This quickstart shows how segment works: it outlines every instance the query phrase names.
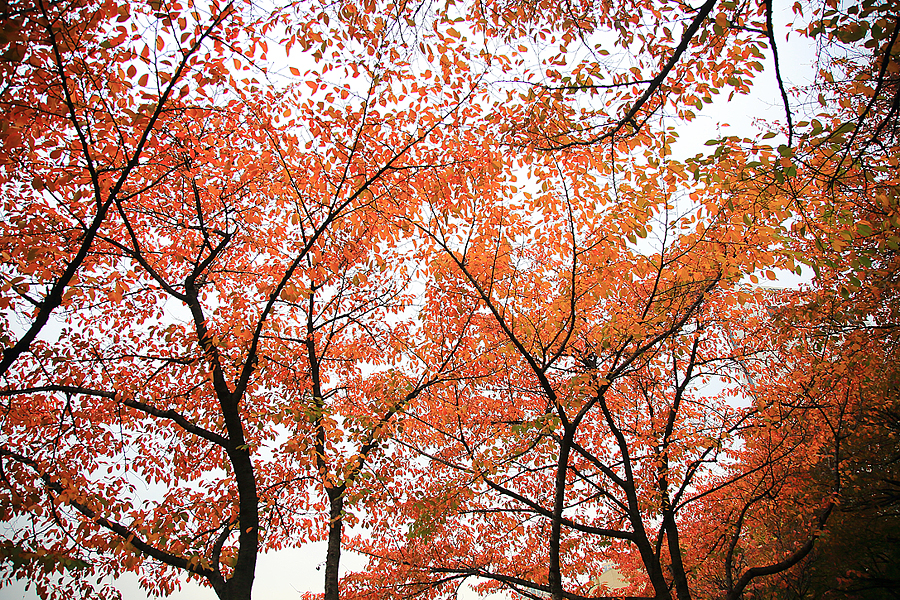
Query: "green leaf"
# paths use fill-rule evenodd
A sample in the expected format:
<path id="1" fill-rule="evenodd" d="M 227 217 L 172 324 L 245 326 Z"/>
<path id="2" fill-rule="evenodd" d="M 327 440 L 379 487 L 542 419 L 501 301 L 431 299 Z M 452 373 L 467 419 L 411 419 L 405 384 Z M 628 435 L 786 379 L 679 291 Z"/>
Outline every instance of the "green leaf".
<path id="1" fill-rule="evenodd" d="M 832 133 L 833 136 L 839 136 L 854 131 L 856 128 L 856 124 L 852 122 L 844 122 L 836 129 Z"/>

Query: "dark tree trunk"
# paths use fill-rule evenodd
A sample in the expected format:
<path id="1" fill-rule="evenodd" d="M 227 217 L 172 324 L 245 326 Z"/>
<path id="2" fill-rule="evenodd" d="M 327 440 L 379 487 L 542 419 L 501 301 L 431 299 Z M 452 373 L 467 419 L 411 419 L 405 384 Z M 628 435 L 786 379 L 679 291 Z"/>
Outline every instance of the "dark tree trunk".
<path id="1" fill-rule="evenodd" d="M 344 486 L 327 489 L 330 507 L 330 515 L 328 529 L 328 541 L 325 568 L 325 587 L 324 600 L 339 600 L 340 595 L 338 586 L 339 580 L 339 566 L 341 551 L 343 518 Z"/>
<path id="2" fill-rule="evenodd" d="M 691 596 L 683 563 L 680 545 L 679 535 L 673 512 L 668 506 L 665 511 L 664 519 L 664 523 L 671 561 L 671 569 L 678 600 L 691 600 Z"/>
<path id="3" fill-rule="evenodd" d="M 568 427 L 565 431 L 560 444 L 560 452 L 558 460 L 555 487 L 555 493 L 549 552 L 550 556 L 548 582 L 553 600 L 563 600 L 563 592 L 560 552 L 561 536 L 561 521 L 565 498 L 566 477 L 572 442 L 574 438 L 574 427 Z"/>

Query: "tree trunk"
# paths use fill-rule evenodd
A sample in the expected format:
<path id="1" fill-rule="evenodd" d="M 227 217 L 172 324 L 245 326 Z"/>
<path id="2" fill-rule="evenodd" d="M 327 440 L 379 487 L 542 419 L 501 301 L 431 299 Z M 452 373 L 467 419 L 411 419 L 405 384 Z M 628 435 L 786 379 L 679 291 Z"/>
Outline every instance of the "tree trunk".
<path id="1" fill-rule="evenodd" d="M 325 569 L 325 585 L 324 600 L 339 600 L 340 596 L 338 584 L 339 580 L 339 566 L 341 550 L 343 517 L 344 487 L 326 488 L 329 499 L 330 509 L 330 515 L 328 529 L 328 540 Z"/>
<path id="2" fill-rule="evenodd" d="M 563 592 L 560 551 L 561 537 L 561 521 L 565 498 L 566 476 L 571 448 L 571 444 L 574 438 L 574 428 L 567 428 L 561 441 L 556 474 L 554 506 L 553 511 L 553 520 L 551 526 L 551 534 L 549 542 L 549 565 L 548 582 L 553 600 L 563 600 Z"/>
<path id="3" fill-rule="evenodd" d="M 248 583 L 245 579 L 239 580 L 230 579 L 220 586 L 213 586 L 217 596 L 220 600 L 251 600 L 252 584 L 252 579 Z"/>
<path id="4" fill-rule="evenodd" d="M 664 524 L 671 562 L 671 570 L 677 596 L 678 600 L 691 600 L 691 596 L 683 563 L 678 531 L 673 512 L 670 507 L 667 506 L 664 512 Z M 668 498 L 666 502 L 668 505 Z"/>

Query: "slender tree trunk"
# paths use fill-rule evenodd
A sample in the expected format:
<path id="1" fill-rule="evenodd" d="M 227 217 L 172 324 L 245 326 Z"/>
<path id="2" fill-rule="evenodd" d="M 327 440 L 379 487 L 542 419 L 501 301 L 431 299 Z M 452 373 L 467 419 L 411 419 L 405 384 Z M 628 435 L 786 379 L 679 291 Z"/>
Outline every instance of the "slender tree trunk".
<path id="1" fill-rule="evenodd" d="M 229 452 L 239 492 L 239 521 L 240 529 L 238 535 L 239 543 L 237 561 L 233 573 L 226 586 L 229 590 L 227 600 L 250 600 L 259 550 L 259 518 L 258 509 L 259 499 L 255 476 L 249 450 L 245 449 L 236 449 Z"/>
<path id="2" fill-rule="evenodd" d="M 659 558 L 656 554 L 645 529 L 632 468 L 628 444 L 621 430 L 617 427 L 604 397 L 601 395 L 598 400 L 608 427 L 615 437 L 622 456 L 622 462 L 625 473 L 622 489 L 626 496 L 628 504 L 627 515 L 634 531 L 633 541 L 638 548 L 645 569 L 654 591 L 656 600 L 671 600 L 671 595 L 668 584 L 665 578 Z"/>
<path id="3" fill-rule="evenodd" d="M 339 600 L 339 565 L 341 552 L 343 519 L 344 487 L 340 486 L 335 488 L 327 488 L 330 507 L 330 515 L 328 529 L 328 541 L 325 568 L 325 587 L 324 600 Z"/>
<path id="4" fill-rule="evenodd" d="M 670 557 L 670 571 L 675 589 L 677 600 L 691 600 L 690 592 L 684 567 L 677 524 L 675 518 L 675 511 L 672 506 L 669 492 L 668 475 L 669 469 L 667 449 L 660 458 L 662 462 L 659 472 L 659 485 L 662 498 L 662 511 L 663 521 L 662 525 Z M 675 409 L 670 416 L 670 426 L 674 421 Z"/>
<path id="5" fill-rule="evenodd" d="M 567 428 L 561 441 L 556 475 L 554 504 L 550 538 L 548 582 L 553 600 L 563 600 L 563 592 L 560 551 L 561 535 L 561 522 L 565 499 L 566 483 L 566 477 L 572 442 L 574 438 L 574 428 Z"/>
<path id="6" fill-rule="evenodd" d="M 678 600 L 691 600 L 691 596 L 683 563 L 678 531 L 673 512 L 667 505 L 665 510 L 664 519 L 664 524 L 671 562 L 671 569 Z"/>

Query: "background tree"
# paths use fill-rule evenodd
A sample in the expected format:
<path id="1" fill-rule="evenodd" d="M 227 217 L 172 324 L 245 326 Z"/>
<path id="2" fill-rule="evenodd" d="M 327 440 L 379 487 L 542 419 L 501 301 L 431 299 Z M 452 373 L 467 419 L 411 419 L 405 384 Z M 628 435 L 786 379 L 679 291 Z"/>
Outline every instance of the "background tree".
<path id="1" fill-rule="evenodd" d="M 809 474 L 810 486 L 825 484 L 839 489 L 831 525 L 812 552 L 808 563 L 794 575 L 787 575 L 772 593 L 787 597 L 878 596 L 890 589 L 897 575 L 884 566 L 896 562 L 891 552 L 896 534 L 896 508 L 890 499 L 897 452 L 892 416 L 895 404 L 895 371 L 891 366 L 896 345 L 896 222 L 897 176 L 896 162 L 898 103 L 898 21 L 894 10 L 885 3 L 860 3 L 797 7 L 799 32 L 816 39 L 821 47 L 818 77 L 810 87 L 799 90 L 792 103 L 795 120 L 789 123 L 788 145 L 778 148 L 780 166 L 758 180 L 766 186 L 761 192 L 790 208 L 796 218 L 785 225 L 786 250 L 813 269 L 815 276 L 809 292 L 793 300 L 798 309 L 788 312 L 798 338 L 810 340 L 807 355 L 792 376 L 806 387 L 792 402 L 812 409 L 822 434 L 830 431 L 841 443 L 818 445 L 820 454 L 808 458 L 819 472 Z M 810 405 L 811 398 L 826 391 L 833 395 L 840 389 L 845 393 L 821 405 L 819 400 Z M 868 536 L 846 535 L 849 531 L 867 531 Z"/>

